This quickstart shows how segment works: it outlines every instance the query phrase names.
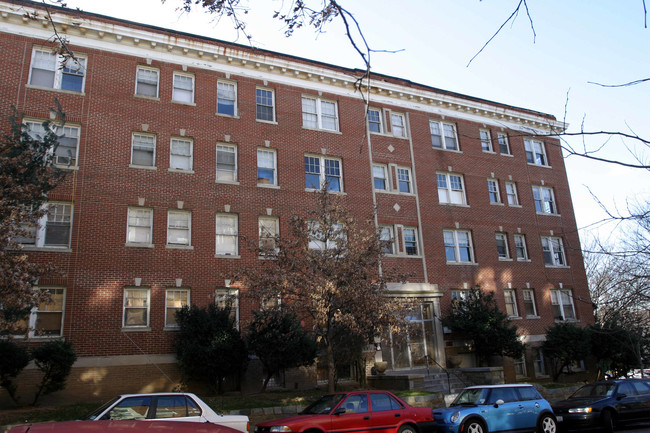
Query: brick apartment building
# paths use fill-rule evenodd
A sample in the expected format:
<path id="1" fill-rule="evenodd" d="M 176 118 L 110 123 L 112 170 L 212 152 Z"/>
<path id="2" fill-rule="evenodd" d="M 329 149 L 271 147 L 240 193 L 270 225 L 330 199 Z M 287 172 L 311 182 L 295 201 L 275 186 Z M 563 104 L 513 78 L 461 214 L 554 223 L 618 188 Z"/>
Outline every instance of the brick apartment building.
<path id="1" fill-rule="evenodd" d="M 289 216 L 303 211 L 325 178 L 358 218 L 367 218 L 377 208 L 376 224 L 384 236 L 395 241 L 385 261 L 415 275 L 408 284 L 392 284 L 388 295 L 418 298 L 422 309 L 413 318 L 421 323 L 423 332 L 409 341 L 382 341 L 383 357 L 393 372 L 445 364 L 451 356 L 464 367 L 474 367 L 474 358 L 464 352 L 465 342 L 451 338 L 439 321 L 453 299 L 475 285 L 495 292 L 500 305 L 516 322 L 528 347 L 524 359 L 506 362 L 506 379 L 537 379 L 547 375 L 539 348 L 547 327 L 558 321 L 594 322 L 563 158 L 558 139 L 546 135 L 564 127 L 554 116 L 414 83 L 402 78 L 372 74 L 368 111 L 355 83 L 361 71 L 75 10 L 51 8 L 58 32 L 66 37 L 77 59 L 62 66 L 49 41 L 54 33 L 38 2 L 0 1 L 0 42 L 3 54 L 0 109 L 5 120 L 13 104 L 36 133 L 57 97 L 67 116 L 55 162 L 69 172 L 63 184 L 49 195 L 47 216 L 24 246 L 33 260 L 53 262 L 65 272 L 61 278 L 42 280 L 39 285 L 52 293 L 54 302 L 32 312 L 29 323 L 46 331 L 32 341 L 61 337 L 72 340 L 79 356 L 69 387 L 79 395 L 105 396 L 118 391 L 141 391 L 170 387 L 161 371 L 176 377 L 173 352 L 174 310 L 188 303 L 203 305 L 239 293 L 224 276 L 242 266 L 254 266 L 260 259 L 244 247 L 240 237 L 255 239 L 262 233 L 285 233 Z M 238 304 L 238 319 L 244 324 L 257 305 Z M 35 11 L 39 17 L 30 20 L 24 14 Z"/>

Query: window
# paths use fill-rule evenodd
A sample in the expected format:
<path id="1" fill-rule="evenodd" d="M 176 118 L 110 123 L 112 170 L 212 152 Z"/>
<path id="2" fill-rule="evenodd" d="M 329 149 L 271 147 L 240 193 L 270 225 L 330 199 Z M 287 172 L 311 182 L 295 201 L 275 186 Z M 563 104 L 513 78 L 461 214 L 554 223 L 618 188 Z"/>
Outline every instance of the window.
<path id="1" fill-rule="evenodd" d="M 155 167 L 155 155 L 156 139 L 154 135 L 138 133 L 132 133 L 132 148 L 131 165 L 145 167 Z"/>
<path id="2" fill-rule="evenodd" d="M 536 317 L 537 315 L 535 300 L 534 291 L 535 290 L 529 289 L 522 290 L 525 312 L 526 316 Z"/>
<path id="3" fill-rule="evenodd" d="M 403 406 L 389 395 L 381 393 L 371 393 L 370 396 L 371 403 L 373 412 L 377 412 L 403 409 Z"/>
<path id="4" fill-rule="evenodd" d="M 344 243 L 346 236 L 345 227 L 341 224 L 337 223 L 331 224 L 331 226 L 326 229 L 321 229 L 320 223 L 313 221 L 308 222 L 309 236 L 309 249 L 321 250 L 338 248 L 338 243 L 340 242 Z"/>
<path id="5" fill-rule="evenodd" d="M 152 242 L 153 210 L 148 208 L 143 208 L 129 207 L 128 213 L 127 243 L 132 243 L 150 245 Z"/>
<path id="6" fill-rule="evenodd" d="M 232 321 L 235 328 L 239 329 L 239 294 L 238 290 L 231 289 L 224 287 L 222 288 L 217 288 L 215 291 L 215 304 L 218 308 L 223 309 L 230 309 L 230 318 Z"/>
<path id="7" fill-rule="evenodd" d="M 507 155 L 511 155 L 510 148 L 507 135 L 503 133 L 497 133 L 497 139 L 499 146 L 501 155 L 502 154 Z"/>
<path id="8" fill-rule="evenodd" d="M 142 67 L 137 67 L 136 88 L 136 95 L 147 97 L 156 98 L 158 97 L 158 93 L 159 73 L 158 69 Z"/>
<path id="9" fill-rule="evenodd" d="M 68 167 L 77 165 L 78 147 L 79 141 L 80 127 L 64 125 L 63 127 L 50 124 L 52 131 L 58 138 L 58 146 L 54 152 L 53 159 L 54 164 Z M 44 140 L 46 132 L 43 126 L 42 122 L 30 121 L 26 121 L 27 131 L 32 139 L 37 140 Z"/>
<path id="10" fill-rule="evenodd" d="M 186 103 L 190 104 L 194 103 L 194 76 L 190 74 L 185 74 L 174 72 L 173 77 L 173 85 L 172 100 L 174 101 Z"/>
<path id="11" fill-rule="evenodd" d="M 471 241 L 471 236 L 469 231 L 459 230 L 444 230 L 443 235 L 445 248 L 446 260 L 449 263 L 471 263 L 474 261 L 473 256 L 473 249 Z"/>
<path id="12" fill-rule="evenodd" d="M 86 60 L 85 56 L 75 53 L 74 58 L 70 57 L 65 57 L 54 53 L 50 50 L 34 49 L 32 55 L 30 85 L 54 89 L 67 90 L 77 92 L 83 92 L 84 88 L 86 71 Z"/>
<path id="13" fill-rule="evenodd" d="M 519 206 L 517 191 L 516 184 L 513 182 L 505 182 L 507 201 L 509 206 Z"/>
<path id="14" fill-rule="evenodd" d="M 518 311 L 517 307 L 515 290 L 504 290 L 505 304 L 506 308 L 506 312 L 509 317 L 518 317 Z"/>
<path id="15" fill-rule="evenodd" d="M 235 83 L 230 82 L 218 81 L 217 86 L 217 113 L 222 115 L 235 116 L 237 115 L 236 102 L 236 87 Z"/>
<path id="16" fill-rule="evenodd" d="M 535 358 L 533 362 L 534 366 L 535 376 L 538 377 L 543 377 L 548 376 L 548 374 L 545 363 L 543 352 L 541 348 L 537 348 L 533 351 Z"/>
<path id="17" fill-rule="evenodd" d="M 168 213 L 167 238 L 167 244 L 175 246 L 191 246 L 191 212 L 179 210 L 169 210 Z"/>
<path id="18" fill-rule="evenodd" d="M 480 135 L 480 138 L 482 150 L 485 152 L 494 152 L 493 150 L 491 138 L 490 133 L 488 130 L 481 130 L 479 131 Z"/>
<path id="19" fill-rule="evenodd" d="M 496 233 L 495 238 L 496 236 L 496 244 L 498 255 L 499 260 L 509 260 L 510 258 L 509 250 L 508 246 L 507 235 L 503 233 Z"/>
<path id="20" fill-rule="evenodd" d="M 525 360 L 525 356 L 523 353 L 522 356 L 518 358 L 514 359 L 514 369 L 517 377 L 526 377 L 527 373 Z M 522 396 L 522 400 L 536 400 L 539 398 L 536 392 L 529 392 L 528 393 L 529 389 L 521 387 L 523 388 L 517 388 L 517 390 Z"/>
<path id="21" fill-rule="evenodd" d="M 413 256 L 418 255 L 418 248 L 417 229 L 413 228 L 406 228 L 406 226 L 403 230 L 404 248 L 406 255 Z"/>
<path id="22" fill-rule="evenodd" d="M 490 203 L 501 203 L 499 187 L 498 182 L 496 179 L 488 179 L 487 182 L 489 195 L 489 199 Z"/>
<path id="23" fill-rule="evenodd" d="M 275 150 L 263 149 L 258 149 L 257 154 L 257 185 L 277 185 L 276 168 L 276 154 Z"/>
<path id="24" fill-rule="evenodd" d="M 149 327 L 150 305 L 150 290 L 147 288 L 127 288 L 124 292 L 123 327 L 127 328 L 136 327 Z"/>
<path id="25" fill-rule="evenodd" d="M 452 304 L 456 303 L 460 301 L 464 301 L 468 298 L 469 294 L 469 290 L 452 290 L 450 293 L 450 297 Z"/>
<path id="26" fill-rule="evenodd" d="M 377 133 L 383 133 L 382 111 L 378 109 L 374 109 L 370 108 L 368 111 L 368 127 L 370 132 Z"/>
<path id="27" fill-rule="evenodd" d="M 304 156 L 305 166 L 305 188 L 310 189 L 319 189 L 327 183 L 327 191 L 342 192 L 342 182 L 341 161 L 338 159 L 314 156 Z"/>
<path id="28" fill-rule="evenodd" d="M 31 338 L 36 337 L 58 337 L 62 335 L 63 320 L 65 301 L 65 288 L 39 287 L 38 290 L 48 292 L 50 297 L 50 301 L 45 301 L 31 309 L 29 316 L 16 324 L 20 332 L 14 333 L 17 335 L 26 335 Z"/>
<path id="29" fill-rule="evenodd" d="M 176 320 L 176 312 L 180 310 L 181 308 L 189 305 L 189 299 L 190 293 L 189 289 L 174 289 L 168 288 L 166 291 L 166 299 L 165 322 L 165 327 L 178 327 Z"/>
<path id="30" fill-rule="evenodd" d="M 258 88 L 256 90 L 256 119 L 263 121 L 274 122 L 275 120 L 274 108 L 275 104 L 274 94 L 273 90 Z"/>
<path id="31" fill-rule="evenodd" d="M 528 256 L 526 244 L 525 235 L 521 234 L 514 234 L 514 242 L 517 260 L 523 261 L 527 261 L 529 259 Z"/>
<path id="32" fill-rule="evenodd" d="M 542 142 L 534 140 L 528 139 L 524 139 L 525 150 L 527 162 L 531 164 L 544 166 L 548 166 L 548 164 L 544 146 Z"/>
<path id="33" fill-rule="evenodd" d="M 463 175 L 447 173 L 437 173 L 438 195 L 440 204 L 450 204 L 465 205 L 466 201 L 464 189 Z"/>
<path id="34" fill-rule="evenodd" d="M 535 206 L 537 213 L 550 214 L 557 214 L 557 210 L 555 204 L 553 189 L 549 187 L 537 186 L 532 187 Z"/>
<path id="35" fill-rule="evenodd" d="M 276 251 L 276 238 L 279 233 L 279 219 L 275 217 L 265 216 L 260 216 L 258 220 L 259 230 L 259 245 L 260 249 L 268 251 Z"/>
<path id="36" fill-rule="evenodd" d="M 321 129 L 333 131 L 338 131 L 338 126 L 337 103 L 316 98 L 302 96 L 302 109 L 303 127 L 314 129 Z"/>
<path id="37" fill-rule="evenodd" d="M 396 168 L 398 187 L 400 193 L 412 193 L 411 178 L 410 168 Z"/>
<path id="38" fill-rule="evenodd" d="M 393 135 L 397 137 L 406 137 L 405 118 L 403 114 L 399 113 L 391 113 L 391 127 Z"/>
<path id="39" fill-rule="evenodd" d="M 374 186 L 375 190 L 381 190 L 385 191 L 389 189 L 388 179 L 387 174 L 387 166 L 380 164 L 373 164 L 373 178 Z"/>
<path id="40" fill-rule="evenodd" d="M 546 266 L 566 266 L 566 260 L 563 245 L 562 239 L 559 237 L 548 237 L 544 236 L 541 238 L 542 242 L 543 252 Z"/>
<path id="41" fill-rule="evenodd" d="M 238 255 L 238 219 L 237 215 L 229 214 L 218 214 L 216 217 L 216 255 Z"/>
<path id="42" fill-rule="evenodd" d="M 556 320 L 576 320 L 576 318 L 572 294 L 570 290 L 551 290 L 551 300 L 554 316 Z"/>
<path id="43" fill-rule="evenodd" d="M 69 248 L 72 224 L 72 215 L 73 209 L 71 203 L 55 202 L 51 202 L 45 205 L 46 209 L 45 213 L 40 219 L 36 227 L 30 226 L 25 227 L 27 236 L 20 238 L 18 241 L 24 245 L 39 247 L 58 248 Z"/>
<path id="44" fill-rule="evenodd" d="M 193 140 L 182 138 L 172 138 L 170 146 L 170 168 L 180 170 L 191 171 L 193 168 Z"/>
<path id="45" fill-rule="evenodd" d="M 437 148 L 451 150 L 458 150 L 458 142 L 456 134 L 456 127 L 452 124 L 444 123 L 436 121 L 429 121 L 432 143 L 432 147 Z"/>
<path id="46" fill-rule="evenodd" d="M 393 227 L 388 225 L 383 225 L 379 227 L 379 236 L 382 243 L 382 250 L 384 254 L 389 255 L 395 254 L 394 239 L 394 234 Z"/>
<path id="47" fill-rule="evenodd" d="M 236 146 L 220 144 L 217 147 L 216 181 L 237 182 L 237 159 Z"/>

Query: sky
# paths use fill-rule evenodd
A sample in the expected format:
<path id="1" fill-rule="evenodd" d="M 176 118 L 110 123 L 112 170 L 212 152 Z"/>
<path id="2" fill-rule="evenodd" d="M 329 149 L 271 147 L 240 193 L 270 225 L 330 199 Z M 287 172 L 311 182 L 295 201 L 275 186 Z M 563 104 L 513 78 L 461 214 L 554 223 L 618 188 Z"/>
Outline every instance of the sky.
<path id="1" fill-rule="evenodd" d="M 608 0 L 527 0 L 532 24 L 524 10 L 511 20 L 475 59 L 468 64 L 513 12 L 520 0 L 339 0 L 340 4 L 353 14 L 373 52 L 370 58 L 372 71 L 451 91 L 550 114 L 570 124 L 568 132 L 591 131 L 619 131 L 650 139 L 650 121 L 648 109 L 650 82 L 628 87 L 610 88 L 595 84 L 620 84 L 650 77 L 650 29 L 645 27 L 643 0 L 612 1 Z M 619 234 L 611 224 L 598 224 L 605 216 L 593 195 L 611 211 L 625 210 L 629 204 L 650 199 L 650 171 L 619 166 L 572 156 L 565 159 L 576 217 L 584 244 L 594 234 L 614 242 Z M 328 24 L 324 33 L 317 34 L 310 28 L 299 29 L 289 38 L 285 37 L 282 24 L 272 18 L 274 11 L 288 6 L 290 0 L 240 0 L 250 11 L 243 16 L 255 47 L 352 68 L 364 68 L 363 62 L 346 39 L 343 27 L 337 22 Z M 227 17 L 218 22 L 204 12 L 185 13 L 178 10 L 182 0 L 65 0 L 68 7 L 242 44 L 248 44 L 246 38 L 236 32 Z M 574 148 L 600 149 L 597 156 L 634 163 L 633 153 L 650 162 L 650 147 L 617 137 L 566 138 Z M 322 0 L 307 0 L 308 4 L 320 4 Z"/>

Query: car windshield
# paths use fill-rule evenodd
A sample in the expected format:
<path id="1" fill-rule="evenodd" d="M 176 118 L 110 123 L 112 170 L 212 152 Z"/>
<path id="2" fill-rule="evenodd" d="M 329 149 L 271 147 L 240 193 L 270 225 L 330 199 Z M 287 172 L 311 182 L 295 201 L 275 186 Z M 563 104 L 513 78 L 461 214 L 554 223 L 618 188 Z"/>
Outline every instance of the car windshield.
<path id="1" fill-rule="evenodd" d="M 327 414 L 339 403 L 341 399 L 345 397 L 345 394 L 333 394 L 329 395 L 325 395 L 318 400 L 310 405 L 301 412 L 303 414 Z"/>
<path id="2" fill-rule="evenodd" d="M 613 394 L 615 383 L 611 382 L 612 383 L 602 383 L 592 384 L 586 385 L 580 388 L 572 395 L 568 398 L 591 398 L 598 397 L 602 398 L 611 396 Z"/>
<path id="3" fill-rule="evenodd" d="M 93 420 L 98 419 L 96 418 L 109 407 L 113 405 L 120 397 L 119 396 L 107 402 L 98 408 L 81 418 L 81 420 Z"/>
<path id="4" fill-rule="evenodd" d="M 482 388 L 472 388 L 470 389 L 464 389 L 456 398 L 451 404 L 451 406 L 464 405 L 470 405 L 485 404 L 486 398 L 486 390 Z"/>

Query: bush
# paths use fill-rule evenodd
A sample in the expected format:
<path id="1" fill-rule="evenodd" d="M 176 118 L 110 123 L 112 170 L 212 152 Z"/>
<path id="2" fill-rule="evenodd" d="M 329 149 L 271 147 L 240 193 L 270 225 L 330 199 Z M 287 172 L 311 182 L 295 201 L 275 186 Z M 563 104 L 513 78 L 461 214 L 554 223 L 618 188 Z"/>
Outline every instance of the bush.
<path id="1" fill-rule="evenodd" d="M 37 391 L 32 404 L 36 404 L 41 395 L 46 395 L 64 389 L 72 367 L 77 358 L 76 353 L 71 342 L 63 340 L 58 340 L 45 343 L 33 349 L 32 354 L 37 368 L 43 373 L 43 377 L 37 388 Z"/>
<path id="2" fill-rule="evenodd" d="M 6 389 L 11 399 L 18 405 L 18 397 L 16 393 L 17 385 L 14 381 L 15 379 L 27 365 L 30 360 L 29 352 L 22 346 L 20 346 L 11 340 L 0 340 L 0 372 L 0 386 Z"/>

